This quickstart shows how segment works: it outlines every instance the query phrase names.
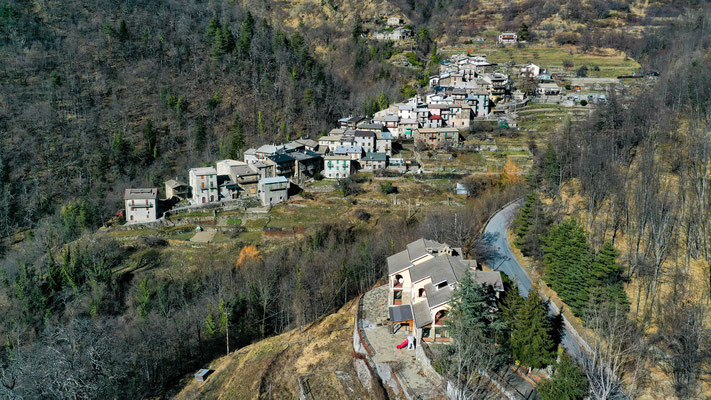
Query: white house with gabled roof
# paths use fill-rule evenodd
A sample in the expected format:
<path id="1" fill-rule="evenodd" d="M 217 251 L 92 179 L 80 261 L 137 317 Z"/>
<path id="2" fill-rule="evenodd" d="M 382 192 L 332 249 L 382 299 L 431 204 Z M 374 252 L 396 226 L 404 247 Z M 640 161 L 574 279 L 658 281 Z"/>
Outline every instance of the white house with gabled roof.
<path id="1" fill-rule="evenodd" d="M 505 289 L 499 271 L 479 271 L 475 260 L 465 260 L 460 249 L 427 239 L 420 239 L 407 245 L 404 250 L 387 258 L 389 294 L 388 304 L 391 327 L 407 329 L 416 339 L 431 342 L 450 342 L 445 322 L 450 308 L 450 300 L 458 282 L 465 274 L 472 274 L 474 279 L 481 285 L 490 286 L 497 294 Z"/>
<path id="2" fill-rule="evenodd" d="M 193 204 L 204 204 L 219 201 L 219 197 L 217 179 L 217 172 L 215 168 L 211 167 L 204 167 L 200 168 L 193 168 L 189 170 L 189 184 L 192 190 L 192 200 Z"/>

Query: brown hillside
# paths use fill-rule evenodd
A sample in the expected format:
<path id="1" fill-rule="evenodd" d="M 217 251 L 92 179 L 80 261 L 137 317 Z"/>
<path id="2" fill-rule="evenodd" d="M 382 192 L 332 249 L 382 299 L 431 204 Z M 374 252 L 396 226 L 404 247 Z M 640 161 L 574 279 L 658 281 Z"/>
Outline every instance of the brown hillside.
<path id="1" fill-rule="evenodd" d="M 299 398 L 298 377 L 307 378 L 315 398 L 344 399 L 369 399 L 382 397 L 382 393 L 375 393 L 363 387 L 353 366 L 352 343 L 354 317 L 352 301 L 348 307 L 328 316 L 304 329 L 295 329 L 285 333 L 250 345 L 212 362 L 209 367 L 215 371 L 204 383 L 196 382 L 192 376 L 185 378 L 185 387 L 177 394 L 176 399 L 276 399 Z"/>

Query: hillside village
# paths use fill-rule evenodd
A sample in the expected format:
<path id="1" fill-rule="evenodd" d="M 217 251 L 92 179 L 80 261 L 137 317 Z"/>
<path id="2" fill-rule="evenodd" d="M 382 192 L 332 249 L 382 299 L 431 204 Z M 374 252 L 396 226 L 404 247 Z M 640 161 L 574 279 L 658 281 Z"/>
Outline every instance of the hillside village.
<path id="1" fill-rule="evenodd" d="M 338 119 L 338 126 L 316 140 L 305 138 L 279 144 L 268 144 L 245 150 L 241 160 L 222 159 L 211 166 L 190 168 L 187 181 L 172 179 L 165 183 L 165 200 L 174 200 L 194 206 L 218 204 L 241 199 L 256 199 L 266 208 L 285 201 L 305 183 L 319 179 L 333 180 L 346 179 L 358 171 L 399 175 L 429 173 L 414 154 L 406 159 L 400 152 L 406 144 L 418 151 L 479 151 L 482 145 L 472 145 L 462 138 L 476 121 L 492 121 L 503 127 L 515 127 L 518 108 L 530 103 L 578 106 L 596 102 L 604 103 L 611 92 L 623 86 L 619 78 L 572 78 L 563 74 L 551 73 L 537 64 L 530 63 L 511 69 L 488 61 L 486 55 L 472 54 L 456 54 L 440 63 L 438 75 L 430 77 L 428 92 L 394 104 L 369 116 L 349 116 Z M 160 218 L 168 209 L 159 209 L 158 188 L 128 188 L 124 193 L 126 223 L 152 222 Z M 518 41 L 515 34 L 501 33 L 500 45 Z"/>

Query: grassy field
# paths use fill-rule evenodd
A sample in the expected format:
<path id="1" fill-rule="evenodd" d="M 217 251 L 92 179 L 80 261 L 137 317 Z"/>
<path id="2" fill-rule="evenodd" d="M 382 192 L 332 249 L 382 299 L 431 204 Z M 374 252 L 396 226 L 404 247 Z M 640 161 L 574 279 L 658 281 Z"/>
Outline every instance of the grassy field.
<path id="1" fill-rule="evenodd" d="M 433 152 L 430 159 L 427 152 L 422 152 L 422 160 L 424 164 L 424 169 L 430 171 L 451 173 L 452 172 L 477 172 L 486 170 L 486 161 L 479 152 L 466 152 L 458 153 L 457 157 L 453 157 L 448 153 L 443 153 Z"/>
<path id="2" fill-rule="evenodd" d="M 598 54 L 587 54 L 579 53 L 574 47 L 539 47 L 509 48 L 495 47 L 490 42 L 485 48 L 481 45 L 474 45 L 459 47 L 451 47 L 441 52 L 447 56 L 464 53 L 470 50 L 477 54 L 486 54 L 489 61 L 501 64 L 512 62 L 517 65 L 533 62 L 550 71 L 557 72 L 564 71 L 563 62 L 567 60 L 573 63 L 570 73 L 574 74 L 577 69 L 584 65 L 588 67 L 588 77 L 616 77 L 624 73 L 632 73 L 641 67 L 636 61 L 623 55 L 610 52 Z M 600 71 L 593 71 L 594 66 L 598 67 Z"/>

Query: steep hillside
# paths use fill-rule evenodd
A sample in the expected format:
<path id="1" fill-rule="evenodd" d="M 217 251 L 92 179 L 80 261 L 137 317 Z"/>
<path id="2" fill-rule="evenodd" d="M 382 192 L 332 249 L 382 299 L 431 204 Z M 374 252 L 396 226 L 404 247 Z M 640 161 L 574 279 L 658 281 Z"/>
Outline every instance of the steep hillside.
<path id="1" fill-rule="evenodd" d="M 63 204 L 80 199 L 86 226 L 96 226 L 116 211 L 124 186 L 160 185 L 166 177 L 183 176 L 187 167 L 236 154 L 247 146 L 296 137 L 318 135 L 331 128 L 335 120 L 352 109 L 348 91 L 312 58 L 304 36 L 281 32 L 229 1 L 222 5 L 192 1 L 143 2 L 15 1 L 0 3 L 0 132 L 0 210 L 0 236 L 10 233 L 14 227 L 31 225 Z"/>
<path id="2" fill-rule="evenodd" d="M 186 378 L 185 387 L 176 395 L 175 400 L 202 399 L 282 399 L 299 397 L 299 378 L 307 379 L 314 398 L 353 399 L 372 399 L 385 398 L 383 390 L 364 388 L 354 367 L 352 343 L 354 316 L 354 302 L 350 302 L 348 306 L 303 329 L 295 329 L 282 334 L 250 345 L 212 362 L 208 367 L 216 371 L 203 383 L 195 381 L 192 376 Z"/>

